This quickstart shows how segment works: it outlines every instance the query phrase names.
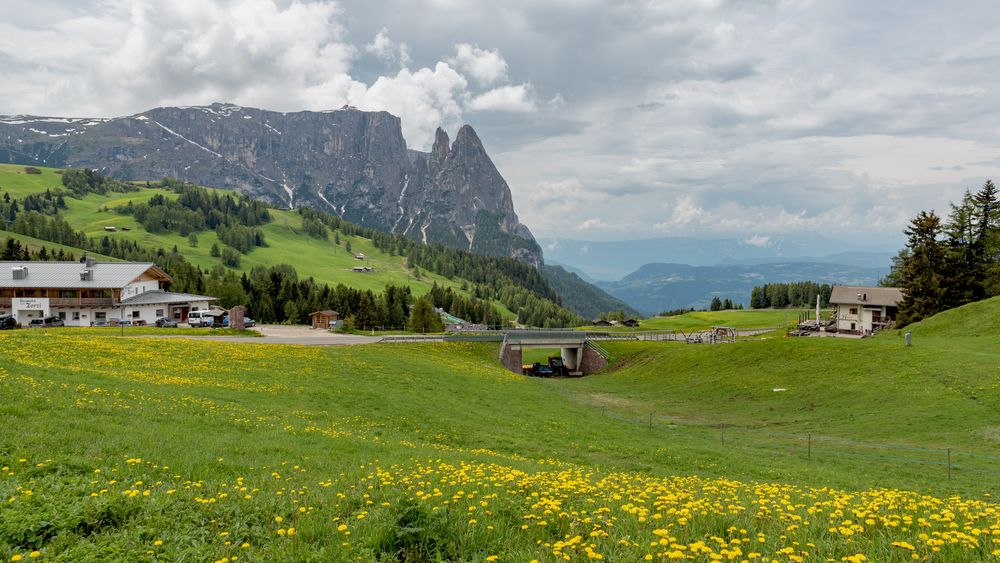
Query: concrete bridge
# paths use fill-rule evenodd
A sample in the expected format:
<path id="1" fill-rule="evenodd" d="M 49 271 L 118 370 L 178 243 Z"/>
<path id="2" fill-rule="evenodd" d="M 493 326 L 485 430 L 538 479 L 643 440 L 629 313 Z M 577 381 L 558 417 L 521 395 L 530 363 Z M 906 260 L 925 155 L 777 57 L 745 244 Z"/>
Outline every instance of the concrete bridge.
<path id="1" fill-rule="evenodd" d="M 516 373 L 521 373 L 523 362 L 523 350 L 527 348 L 560 348 L 563 363 L 572 375 L 584 375 L 598 371 L 608 365 L 607 354 L 599 345 L 589 339 L 587 333 L 572 331 L 512 331 L 506 332 L 500 351 L 500 362 L 509 370 Z"/>

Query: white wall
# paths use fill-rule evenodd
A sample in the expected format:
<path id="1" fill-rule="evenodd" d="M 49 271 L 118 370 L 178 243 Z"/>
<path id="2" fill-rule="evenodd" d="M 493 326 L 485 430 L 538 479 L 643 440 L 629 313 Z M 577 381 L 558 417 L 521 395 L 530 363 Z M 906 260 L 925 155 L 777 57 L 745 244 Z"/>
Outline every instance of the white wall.
<path id="1" fill-rule="evenodd" d="M 156 290 L 159 289 L 159 282 L 155 280 L 149 280 L 145 281 L 141 281 L 130 284 L 122 289 L 121 298 L 123 300 L 142 293 L 146 291 Z"/>

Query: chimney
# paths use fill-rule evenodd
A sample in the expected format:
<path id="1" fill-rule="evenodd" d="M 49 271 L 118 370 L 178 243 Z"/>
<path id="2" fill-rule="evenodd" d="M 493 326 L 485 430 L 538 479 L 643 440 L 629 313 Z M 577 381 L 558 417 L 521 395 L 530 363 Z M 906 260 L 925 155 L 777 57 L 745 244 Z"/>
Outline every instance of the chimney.
<path id="1" fill-rule="evenodd" d="M 92 281 L 93 279 L 93 271 L 88 269 L 86 270 L 82 270 L 80 273 L 80 280 L 83 281 Z"/>
<path id="2" fill-rule="evenodd" d="M 85 262 L 87 268 L 92 268 L 96 266 L 97 262 L 98 261 L 94 258 L 89 256 L 87 256 Z"/>
<path id="3" fill-rule="evenodd" d="M 27 279 L 28 271 L 26 266 L 16 266 L 12 268 L 12 274 L 13 280 L 22 280 Z"/>

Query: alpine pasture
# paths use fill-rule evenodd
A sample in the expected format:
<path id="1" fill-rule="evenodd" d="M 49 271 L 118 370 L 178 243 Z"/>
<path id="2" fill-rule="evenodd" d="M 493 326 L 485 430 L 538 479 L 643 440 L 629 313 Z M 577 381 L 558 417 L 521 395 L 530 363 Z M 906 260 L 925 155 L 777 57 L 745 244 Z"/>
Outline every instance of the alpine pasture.
<path id="1" fill-rule="evenodd" d="M 713 346 L 672 343 L 607 343 L 614 367 L 604 374 L 578 379 L 533 380 L 501 369 L 495 344 L 386 344 L 325 348 L 109 336 L 56 329 L 0 333 L 0 501 L 0 555 L 7 560 L 69 560 L 580 561 L 693 560 L 978 561 L 1000 555 L 999 434 L 1000 337 L 918 337 L 909 349 L 895 333 L 861 341 L 775 338 Z M 815 451 L 780 437 L 808 435 L 816 441 Z M 949 481 L 942 455 L 948 447 L 956 453 Z"/>

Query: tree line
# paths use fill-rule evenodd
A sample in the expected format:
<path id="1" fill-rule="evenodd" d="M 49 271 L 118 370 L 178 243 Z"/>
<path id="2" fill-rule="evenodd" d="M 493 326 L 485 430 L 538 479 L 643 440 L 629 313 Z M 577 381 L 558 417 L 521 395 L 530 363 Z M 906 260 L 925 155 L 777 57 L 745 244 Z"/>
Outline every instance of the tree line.
<path id="1" fill-rule="evenodd" d="M 716 296 L 714 296 L 710 303 L 709 309 L 710 311 L 733 310 L 742 310 L 743 307 L 742 303 L 735 304 L 729 297 L 723 300 Z"/>
<path id="2" fill-rule="evenodd" d="M 921 211 L 910 222 L 904 232 L 908 241 L 894 259 L 891 273 L 882 281 L 882 285 L 899 287 L 905 296 L 899 306 L 898 321 L 901 326 L 926 318 L 944 310 L 1000 294 L 1000 204 L 996 187 L 990 179 L 976 193 L 966 190 L 959 203 L 952 203 L 948 217 L 943 219 L 933 211 Z"/>
<path id="3" fill-rule="evenodd" d="M 804 281 L 800 282 L 780 283 L 771 283 L 753 288 L 751 293 L 750 308 L 754 309 L 800 307 L 814 307 L 819 295 L 821 307 L 828 307 L 832 289 L 831 284 L 821 284 L 811 281 Z"/>
<path id="4" fill-rule="evenodd" d="M 0 246 L 0 260 L 5 261 L 75 261 L 76 259 L 73 253 L 66 252 L 62 249 L 49 250 L 47 247 L 43 246 L 37 250 L 32 250 L 26 245 L 22 245 L 17 239 L 11 238 L 7 238 Z"/>

